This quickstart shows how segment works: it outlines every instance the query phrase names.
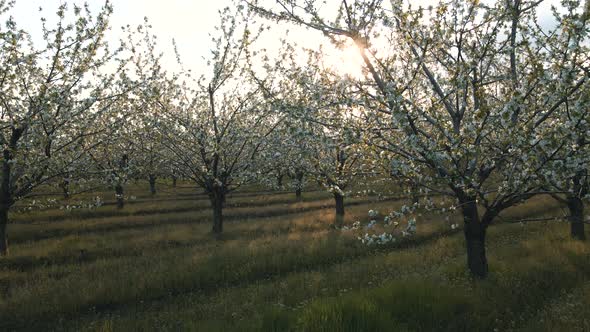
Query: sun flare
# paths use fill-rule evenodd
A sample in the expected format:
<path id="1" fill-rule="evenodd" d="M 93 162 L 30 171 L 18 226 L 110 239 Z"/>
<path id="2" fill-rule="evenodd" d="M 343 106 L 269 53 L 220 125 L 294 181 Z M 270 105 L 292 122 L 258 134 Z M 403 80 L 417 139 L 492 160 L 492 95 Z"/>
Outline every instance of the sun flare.
<path id="1" fill-rule="evenodd" d="M 363 68 L 364 64 L 363 59 L 357 47 L 352 44 L 348 44 L 339 49 L 334 47 L 330 52 L 326 52 L 325 59 L 325 64 L 329 67 L 333 69 L 338 73 L 342 75 L 347 75 L 357 79 L 364 77 Z"/>

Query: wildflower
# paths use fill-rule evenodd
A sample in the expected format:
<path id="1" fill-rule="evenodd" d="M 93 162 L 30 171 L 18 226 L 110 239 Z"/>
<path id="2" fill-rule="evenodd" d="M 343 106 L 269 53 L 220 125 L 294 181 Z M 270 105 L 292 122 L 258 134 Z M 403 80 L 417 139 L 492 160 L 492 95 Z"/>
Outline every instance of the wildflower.
<path id="1" fill-rule="evenodd" d="M 378 245 L 382 245 L 395 242 L 396 240 L 392 235 L 387 233 L 383 233 L 380 235 L 375 235 L 377 234 L 370 235 L 367 233 L 361 238 L 362 237 L 357 237 L 357 239 L 361 241 L 364 244 L 370 246 L 375 244 Z"/>
<path id="2" fill-rule="evenodd" d="M 402 231 L 403 237 L 413 235 L 416 231 L 416 222 L 415 218 L 412 218 L 408 220 L 408 225 L 405 231 Z"/>

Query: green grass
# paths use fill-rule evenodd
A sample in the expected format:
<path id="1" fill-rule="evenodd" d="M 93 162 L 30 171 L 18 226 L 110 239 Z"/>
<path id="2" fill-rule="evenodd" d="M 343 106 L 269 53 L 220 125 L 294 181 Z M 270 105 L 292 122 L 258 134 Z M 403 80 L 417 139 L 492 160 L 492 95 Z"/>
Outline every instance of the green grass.
<path id="1" fill-rule="evenodd" d="M 492 256 L 495 270 L 488 280 L 475 282 L 450 268 L 437 273 L 433 272 L 419 278 L 402 278 L 385 282 L 382 286 L 368 290 L 361 290 L 343 296 L 317 299 L 296 313 L 272 310 L 263 317 L 263 326 L 282 325 L 275 330 L 328 331 L 474 331 L 529 329 L 529 323 L 537 330 L 552 330 L 537 323 L 538 312 L 546 312 L 547 304 L 559 298 L 560 294 L 570 294 L 583 285 L 590 274 L 588 263 L 590 252 L 589 247 L 558 237 L 540 237 L 547 241 L 560 240 L 551 248 L 542 247 L 541 241 L 527 241 L 515 257 L 497 262 L 497 255 Z M 587 326 L 590 318 L 586 311 L 582 316 L 569 312 L 570 319 L 555 325 Z M 499 251 L 514 254 L 514 248 L 501 247 Z M 551 320 L 563 320 L 563 316 L 556 315 Z M 580 305 L 583 297 L 578 296 Z M 545 317 L 552 314 L 551 310 Z"/>
<path id="2" fill-rule="evenodd" d="M 109 205 L 78 215 L 55 209 L 13 216 L 16 223 L 10 225 L 11 256 L 0 259 L 0 330 L 135 331 L 487 331 L 494 330 L 552 331 L 563 325 L 571 331 L 589 329 L 590 245 L 568 239 L 567 223 L 497 224 L 489 230 L 488 249 L 491 273 L 486 281 L 473 281 L 466 271 L 464 245 L 461 230 L 454 231 L 437 215 L 424 215 L 419 221 L 418 234 L 383 247 L 365 247 L 356 239 L 357 233 L 335 230 L 330 227 L 334 217 L 330 196 L 322 192 L 305 193 L 305 202 L 295 202 L 292 193 L 260 194 L 249 192 L 230 198 L 225 212 L 228 217 L 223 236 L 217 239 L 210 234 L 209 209 L 204 205 L 198 209 L 182 210 L 201 204 L 202 199 L 174 201 L 174 197 L 191 197 L 188 189 L 144 198 L 120 211 Z M 375 197 L 349 198 L 345 223 L 365 218 L 369 208 L 384 212 L 401 207 L 403 200 L 379 200 Z M 504 220 L 560 214 L 559 208 L 549 199 L 541 197 L 504 213 Z M 581 314 L 569 313 L 565 306 Z"/>

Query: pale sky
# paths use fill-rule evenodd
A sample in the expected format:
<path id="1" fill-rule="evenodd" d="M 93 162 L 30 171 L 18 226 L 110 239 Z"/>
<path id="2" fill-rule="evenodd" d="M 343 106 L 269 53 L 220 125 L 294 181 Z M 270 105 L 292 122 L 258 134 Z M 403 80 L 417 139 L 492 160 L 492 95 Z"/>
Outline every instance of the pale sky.
<path id="1" fill-rule="evenodd" d="M 157 33 L 159 48 L 166 53 L 170 63 L 174 63 L 174 55 L 172 49 L 172 38 L 176 39 L 179 52 L 186 66 L 198 72 L 203 63 L 202 57 L 208 57 L 211 47 L 209 33 L 213 33 L 213 28 L 218 22 L 218 10 L 230 4 L 230 0 L 112 0 L 114 12 L 111 18 L 112 31 L 109 35 L 112 44 L 116 46 L 118 39 L 122 37 L 120 27 L 128 24 L 132 26 L 143 24 L 144 17 L 148 17 L 153 27 L 152 32 Z M 40 17 L 46 17 L 50 22 L 55 16 L 56 9 L 64 0 L 17 0 L 15 7 L 11 13 L 19 26 L 30 32 L 38 42 L 40 35 Z M 293 35 L 302 46 L 313 47 L 321 43 L 327 43 L 326 39 L 317 32 L 300 32 Z M 551 18 L 549 9 L 551 4 L 559 5 L 559 0 L 545 0 L 540 11 L 540 19 L 544 25 L 550 24 Z M 81 5 L 86 1 L 95 14 L 104 3 L 104 0 L 69 0 L 68 3 Z M 425 0 L 411 0 L 412 4 L 428 5 L 431 1 Z M 275 28 L 277 36 L 273 39 L 277 39 L 285 32 L 281 29 Z M 39 7 L 43 7 L 43 12 L 39 12 Z M 332 3 L 340 0 L 327 0 Z"/>
<path id="2" fill-rule="evenodd" d="M 110 43 L 114 46 L 118 45 L 118 39 L 122 37 L 120 26 L 128 25 L 135 26 L 144 23 L 144 17 L 148 17 L 153 27 L 152 32 L 158 36 L 159 48 L 171 58 L 175 57 L 172 50 L 172 38 L 176 39 L 179 51 L 185 63 L 192 68 L 198 67 L 201 62 L 200 58 L 209 54 L 210 39 L 209 35 L 218 21 L 217 11 L 227 5 L 230 1 L 224 0 L 209 1 L 199 0 L 112 0 L 114 11 L 111 17 L 111 31 L 109 35 Z M 40 24 L 40 17 L 45 17 L 49 20 L 54 18 L 56 9 L 64 1 L 58 0 L 17 0 L 13 13 L 17 23 L 35 36 L 39 38 Z M 93 13 L 97 13 L 104 3 L 104 0 L 70 0 L 66 1 L 69 5 L 89 3 Z M 43 7 L 43 12 L 39 12 L 39 7 Z"/>

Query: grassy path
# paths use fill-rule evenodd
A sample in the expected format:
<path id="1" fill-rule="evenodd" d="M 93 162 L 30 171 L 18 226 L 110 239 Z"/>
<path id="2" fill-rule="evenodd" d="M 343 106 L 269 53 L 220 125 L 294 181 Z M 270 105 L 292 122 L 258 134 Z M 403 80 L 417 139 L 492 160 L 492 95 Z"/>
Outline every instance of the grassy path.
<path id="1" fill-rule="evenodd" d="M 410 331 L 432 330 L 434 321 L 447 322 L 446 330 L 487 330 L 491 327 L 528 331 L 538 329 L 538 317 L 545 317 L 555 326 L 565 320 L 557 308 L 568 302 L 583 313 L 587 303 L 590 249 L 589 245 L 567 240 L 567 225 L 551 223 L 496 225 L 489 230 L 488 250 L 492 274 L 485 282 L 472 282 L 466 273 L 463 238 L 460 230 L 450 231 L 450 222 L 440 222 L 440 216 L 427 214 L 420 217 L 418 232 L 415 236 L 384 247 L 366 247 L 356 240 L 357 232 L 330 230 L 334 215 L 332 200 L 323 193 L 310 194 L 305 202 L 292 202 L 288 194 L 250 194 L 228 201 L 226 232 L 218 240 L 209 234 L 209 210 L 196 210 L 197 201 L 163 200 L 133 204 L 117 215 L 108 215 L 110 207 L 82 217 L 68 216 L 62 211 L 52 211 L 11 225 L 12 256 L 0 260 L 0 330 L 175 331 L 181 330 L 228 331 L 268 330 L 337 331 L 380 330 L 378 326 Z M 399 208 L 405 201 L 392 198 L 383 201 L 362 197 L 348 200 L 346 223 L 366 219 L 367 209 L 386 211 Z M 541 198 L 503 214 L 504 219 L 551 215 L 558 211 L 554 203 Z M 457 320 L 450 322 L 445 316 L 455 316 Z M 584 320 L 571 327 L 586 326 Z"/>
<path id="2" fill-rule="evenodd" d="M 488 281 L 474 284 L 465 274 L 461 235 L 435 237 L 400 248 L 387 248 L 342 261 L 305 268 L 222 286 L 210 291 L 193 291 L 153 300 L 143 299 L 112 310 L 95 312 L 65 325 L 57 325 L 68 330 L 88 329 L 93 330 L 112 329 L 122 331 L 131 329 L 150 330 L 177 330 L 238 331 L 268 329 L 284 330 L 283 321 L 290 327 L 298 320 L 293 317 L 311 315 L 305 310 L 321 310 L 323 306 L 333 305 L 332 300 L 351 295 L 352 302 L 366 295 L 367 289 L 372 290 L 390 286 L 391 282 L 404 285 L 417 293 L 420 287 L 430 288 L 432 283 L 450 287 L 460 294 L 476 292 L 474 303 L 466 302 L 482 310 L 488 310 L 488 317 L 477 317 L 480 331 L 489 330 L 491 322 L 503 330 L 517 326 L 527 319 L 534 319 L 534 313 L 559 297 L 560 292 L 566 292 L 577 287 L 583 279 L 590 276 L 590 270 L 578 270 L 581 274 L 560 283 L 559 273 L 563 272 L 562 251 L 569 243 L 555 252 L 538 252 L 540 241 L 533 243 L 525 241 L 531 236 L 546 239 L 543 228 L 548 225 L 536 225 L 525 229 L 514 226 L 503 226 L 491 232 L 490 257 L 496 270 Z M 487 309 L 483 299 L 488 299 L 505 305 Z M 590 258 L 590 250 L 585 246 L 580 253 L 581 258 Z M 452 299 L 440 298 L 436 301 L 447 301 L 450 311 L 455 304 Z M 552 289 L 534 288 L 556 282 Z M 543 260 L 548 266 L 541 270 L 536 267 Z M 508 266 L 524 259 L 519 268 Z M 502 255 L 520 251 L 516 257 Z M 514 310 L 525 304 L 527 310 Z M 516 291 L 512 289 L 516 284 L 523 287 Z M 557 269 L 556 273 L 550 273 L 551 269 Z M 529 282 L 529 288 L 521 284 Z"/>

